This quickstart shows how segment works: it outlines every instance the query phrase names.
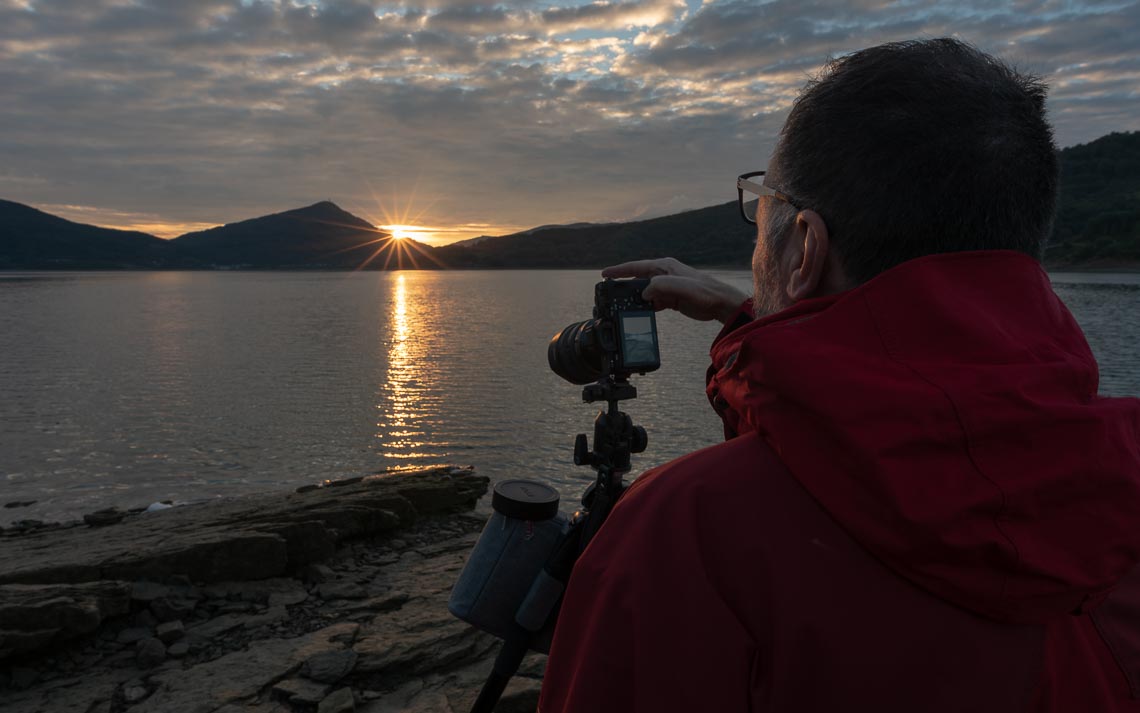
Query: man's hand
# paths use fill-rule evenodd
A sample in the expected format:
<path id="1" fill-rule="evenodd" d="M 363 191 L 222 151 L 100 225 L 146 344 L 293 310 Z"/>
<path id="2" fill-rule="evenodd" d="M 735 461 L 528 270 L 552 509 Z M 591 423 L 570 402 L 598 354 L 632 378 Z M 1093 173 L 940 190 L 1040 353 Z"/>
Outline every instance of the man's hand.
<path id="1" fill-rule="evenodd" d="M 605 268 L 602 272 L 603 278 L 639 277 L 652 279 L 650 283 L 643 291 L 642 296 L 653 303 L 656 309 L 674 309 L 691 318 L 703 321 L 716 319 L 724 324 L 749 296 L 737 288 L 715 279 L 673 258 L 662 258 L 629 262 Z"/>

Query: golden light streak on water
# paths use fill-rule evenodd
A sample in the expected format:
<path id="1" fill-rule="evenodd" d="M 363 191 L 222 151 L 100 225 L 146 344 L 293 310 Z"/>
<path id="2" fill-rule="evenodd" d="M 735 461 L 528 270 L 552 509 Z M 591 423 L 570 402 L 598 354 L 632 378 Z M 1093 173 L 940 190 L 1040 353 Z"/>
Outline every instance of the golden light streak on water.
<path id="1" fill-rule="evenodd" d="M 419 408 L 424 375 L 422 368 L 424 354 L 417 326 L 419 322 L 410 305 L 408 281 L 404 273 L 399 273 L 393 279 L 389 341 L 387 355 L 387 375 L 383 390 L 387 396 L 377 407 L 379 414 L 376 437 L 382 441 L 378 453 L 384 458 L 398 461 L 418 459 L 425 455 L 424 433 L 419 422 L 425 415 Z"/>

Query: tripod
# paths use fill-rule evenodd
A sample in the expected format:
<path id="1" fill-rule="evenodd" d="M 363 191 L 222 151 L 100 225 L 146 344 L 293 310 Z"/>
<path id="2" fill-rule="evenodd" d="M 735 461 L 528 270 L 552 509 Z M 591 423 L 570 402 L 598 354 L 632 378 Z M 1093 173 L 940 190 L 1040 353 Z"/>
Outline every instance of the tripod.
<path id="1" fill-rule="evenodd" d="M 645 428 L 633 424 L 631 418 L 619 409 L 620 401 L 637 398 L 636 388 L 628 382 L 628 377 L 610 375 L 583 388 L 583 402 L 607 402 L 607 408 L 597 414 L 594 423 L 594 448 L 590 450 L 586 434 L 576 435 L 574 450 L 574 465 L 593 467 L 598 475 L 582 496 L 582 509 L 575 513 L 566 535 L 539 575 L 531 594 L 523 604 L 516 619 L 538 623 L 533 627 L 516 626 L 512 635 L 506 638 L 489 675 L 470 713 L 491 713 L 531 646 L 536 634 L 552 622 L 561 603 L 561 597 L 578 557 L 600 528 L 625 488 L 622 478 L 630 469 L 630 454 L 644 452 L 648 440 Z"/>

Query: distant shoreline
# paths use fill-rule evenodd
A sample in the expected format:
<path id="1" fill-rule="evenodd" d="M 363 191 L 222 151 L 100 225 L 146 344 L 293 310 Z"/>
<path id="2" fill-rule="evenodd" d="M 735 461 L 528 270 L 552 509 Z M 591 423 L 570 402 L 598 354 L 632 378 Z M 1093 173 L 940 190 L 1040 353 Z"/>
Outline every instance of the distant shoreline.
<path id="1" fill-rule="evenodd" d="M 335 267 L 294 267 L 177 268 L 99 267 L 64 267 L 0 268 L 0 274 L 65 273 L 71 272 L 144 273 L 190 272 L 203 273 L 299 273 L 332 272 L 338 273 L 361 272 L 377 273 L 407 271 L 441 272 L 504 271 L 556 271 L 563 270 L 586 271 L 601 270 L 608 265 L 599 265 L 595 267 L 549 267 L 527 266 L 463 267 L 444 268 L 436 267 L 405 267 L 398 270 L 362 269 Z M 1102 263 L 1087 265 L 1045 265 L 1047 273 L 1140 274 L 1140 261 L 1123 261 L 1118 263 Z M 736 265 L 714 265 L 693 265 L 700 270 L 751 272 L 749 268 Z"/>

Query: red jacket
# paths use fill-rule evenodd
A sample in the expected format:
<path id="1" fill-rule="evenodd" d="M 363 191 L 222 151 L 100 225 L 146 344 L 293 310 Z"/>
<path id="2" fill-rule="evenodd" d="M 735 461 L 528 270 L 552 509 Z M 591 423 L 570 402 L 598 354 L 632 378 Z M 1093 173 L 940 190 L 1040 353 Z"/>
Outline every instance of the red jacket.
<path id="1" fill-rule="evenodd" d="M 1140 711 L 1140 533 L 1140 401 L 1097 397 L 1098 369 L 1082 334 L 1037 262 L 1015 252 L 981 252 L 933 256 L 911 261 L 843 294 L 802 302 L 778 314 L 722 332 L 713 346 L 708 392 L 731 438 L 638 477 L 581 558 L 568 586 L 545 676 L 540 713 L 803 711 Z"/>

